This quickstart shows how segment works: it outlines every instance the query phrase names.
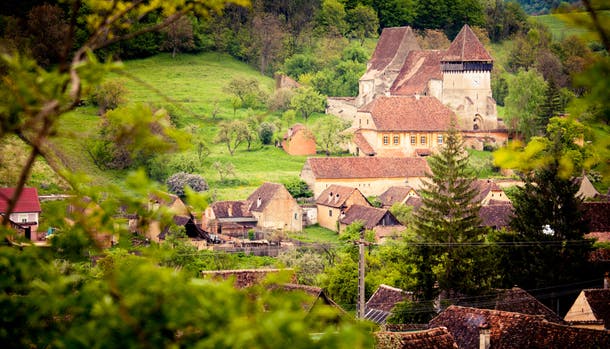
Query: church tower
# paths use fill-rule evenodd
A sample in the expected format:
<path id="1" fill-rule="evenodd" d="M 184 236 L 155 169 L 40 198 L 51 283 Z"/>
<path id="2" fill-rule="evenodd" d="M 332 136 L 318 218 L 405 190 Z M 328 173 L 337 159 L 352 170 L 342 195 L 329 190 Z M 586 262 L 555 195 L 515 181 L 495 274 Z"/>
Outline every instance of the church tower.
<path id="1" fill-rule="evenodd" d="M 489 130 L 498 128 L 496 103 L 492 96 L 491 85 L 491 71 L 493 67 L 493 59 L 483 46 L 469 26 L 465 24 L 441 59 L 441 67 L 443 79 L 442 90 L 442 102 L 456 112 L 459 118 L 459 127 L 464 130 Z"/>

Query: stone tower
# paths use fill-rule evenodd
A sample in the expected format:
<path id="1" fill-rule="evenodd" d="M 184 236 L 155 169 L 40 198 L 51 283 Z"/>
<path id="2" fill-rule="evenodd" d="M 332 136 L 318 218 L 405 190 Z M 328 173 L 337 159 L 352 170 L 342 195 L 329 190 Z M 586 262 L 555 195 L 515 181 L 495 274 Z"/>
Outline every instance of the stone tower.
<path id="1" fill-rule="evenodd" d="M 465 24 L 441 59 L 441 66 L 443 83 L 442 94 L 442 102 L 456 112 L 460 121 L 459 127 L 464 130 L 490 130 L 498 128 L 496 103 L 492 96 L 491 85 L 491 71 L 493 67 L 493 59 L 483 46 L 469 26 Z"/>

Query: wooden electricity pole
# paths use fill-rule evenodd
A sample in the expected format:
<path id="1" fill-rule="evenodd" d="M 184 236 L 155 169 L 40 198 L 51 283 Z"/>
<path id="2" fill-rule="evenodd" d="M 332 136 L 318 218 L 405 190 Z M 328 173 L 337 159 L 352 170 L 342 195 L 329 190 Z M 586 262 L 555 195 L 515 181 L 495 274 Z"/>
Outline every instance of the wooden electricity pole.
<path id="1" fill-rule="evenodd" d="M 360 232 L 360 238 L 358 242 L 359 248 L 359 259 L 358 270 L 359 274 L 358 279 L 358 297 L 357 312 L 358 318 L 363 319 L 365 315 L 365 266 L 364 249 L 365 245 L 364 234 L 364 228 Z"/>

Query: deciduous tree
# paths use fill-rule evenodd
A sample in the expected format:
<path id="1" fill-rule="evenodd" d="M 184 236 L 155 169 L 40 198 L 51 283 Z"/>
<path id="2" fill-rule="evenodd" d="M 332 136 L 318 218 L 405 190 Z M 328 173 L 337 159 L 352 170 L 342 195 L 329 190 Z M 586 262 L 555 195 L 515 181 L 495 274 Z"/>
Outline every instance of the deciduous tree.
<path id="1" fill-rule="evenodd" d="M 295 109 L 306 121 L 310 115 L 315 112 L 321 112 L 324 110 L 326 101 L 325 97 L 310 87 L 302 87 L 297 90 L 295 94 L 291 100 L 291 107 Z"/>
<path id="2" fill-rule="evenodd" d="M 191 20 L 187 16 L 183 16 L 178 19 L 163 29 L 162 31 L 165 35 L 165 40 L 161 47 L 162 49 L 172 51 L 172 58 L 174 58 L 177 52 L 184 49 L 186 50 L 194 48 L 193 26 Z"/>
<path id="3" fill-rule="evenodd" d="M 223 122 L 219 124 L 219 131 L 215 139 L 215 142 L 225 144 L 231 156 L 233 156 L 235 151 L 239 145 L 246 141 L 249 135 L 248 125 L 244 122 L 240 120 L 236 120 L 229 122 Z"/>
<path id="4" fill-rule="evenodd" d="M 343 120 L 333 115 L 326 115 L 316 121 L 312 128 L 313 135 L 315 136 L 316 145 L 329 156 L 340 151 L 345 148 L 346 143 L 350 140 L 352 135 L 345 132 L 345 131 L 349 126 L 349 122 Z"/>

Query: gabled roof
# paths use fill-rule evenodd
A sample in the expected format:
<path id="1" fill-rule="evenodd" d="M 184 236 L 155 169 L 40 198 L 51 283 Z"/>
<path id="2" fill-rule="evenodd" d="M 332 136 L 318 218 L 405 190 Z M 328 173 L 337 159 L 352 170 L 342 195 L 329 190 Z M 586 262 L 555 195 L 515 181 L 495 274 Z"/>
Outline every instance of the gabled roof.
<path id="1" fill-rule="evenodd" d="M 410 206 L 412 206 L 414 211 L 418 210 L 422 205 L 423 203 L 421 197 L 409 197 L 405 203 L 405 205 Z"/>
<path id="2" fill-rule="evenodd" d="M 496 301 L 495 310 L 514 312 L 531 315 L 536 315 L 541 316 L 548 321 L 561 324 L 566 323 L 558 315 L 549 308 L 523 289 L 516 287 L 509 289 L 501 290 L 498 294 Z"/>
<path id="3" fill-rule="evenodd" d="M 213 211 L 216 219 L 231 218 L 246 217 L 250 218 L 254 216 L 251 214 L 250 209 L 251 202 L 247 201 L 218 201 L 210 205 L 210 207 Z"/>
<path id="4" fill-rule="evenodd" d="M 372 229 L 379 225 L 398 225 L 400 224 L 392 214 L 387 209 L 377 208 L 369 206 L 355 205 L 351 205 L 345 212 L 344 216 L 339 220 L 341 224 L 349 225 L 357 221 L 362 221 L 365 229 Z M 382 224 L 385 220 L 387 224 Z"/>
<path id="5" fill-rule="evenodd" d="M 459 348 L 479 348 L 480 328 L 487 328 L 490 332 L 490 347 L 495 349 L 514 348 L 529 348 L 534 349 L 557 348 L 605 348 L 610 347 L 610 331 L 596 330 L 566 326 L 546 321 L 543 317 L 503 311 L 462 307 L 451 305 L 436 317 L 429 322 L 429 327 L 433 328 L 440 327 L 446 327 L 453 336 Z"/>
<path id="6" fill-rule="evenodd" d="M 391 206 L 395 203 L 400 203 L 405 201 L 410 192 L 414 191 L 413 187 L 408 186 L 404 187 L 392 186 L 379 196 L 378 195 L 377 200 L 384 206 Z"/>
<path id="7" fill-rule="evenodd" d="M 38 196 L 37 189 L 32 187 L 24 187 L 20 195 L 14 208 L 13 213 L 41 212 L 41 208 Z M 13 196 L 15 192 L 15 188 L 0 188 L 0 213 L 4 213 L 7 212 L 9 204 L 8 205 L 9 201 Z"/>
<path id="8" fill-rule="evenodd" d="M 307 162 L 312 171 L 315 178 L 319 179 L 323 178 L 327 179 L 346 178 L 397 178 L 422 177 L 430 171 L 427 163 L 424 158 L 409 157 L 401 158 L 361 157 L 326 157 L 324 158 L 308 158 Z"/>
<path id="9" fill-rule="evenodd" d="M 273 198 L 275 194 L 282 190 L 286 190 L 282 184 L 266 182 L 258 188 L 249 196 L 247 200 L 251 202 L 250 211 L 259 212 L 263 211 Z"/>
<path id="10" fill-rule="evenodd" d="M 400 27 L 384 28 L 381 34 L 375 49 L 371 58 L 369 61 L 369 67 L 368 71 L 381 71 L 385 69 L 390 65 L 400 65 L 404 62 L 394 61 L 402 59 L 400 53 L 407 53 L 404 51 L 415 50 L 419 50 L 420 48 L 411 28 L 407 26 L 408 27 Z"/>
<path id="11" fill-rule="evenodd" d="M 380 96 L 361 108 L 358 112 L 363 112 L 370 113 L 377 131 L 448 131 L 452 117 L 456 114 L 436 98 L 431 96 Z"/>
<path id="12" fill-rule="evenodd" d="M 396 303 L 411 299 L 414 293 L 405 291 L 399 288 L 397 288 L 383 284 L 381 284 L 377 289 L 374 294 L 370 297 L 366 304 L 367 309 L 371 308 L 389 312 L 393 309 Z"/>
<path id="13" fill-rule="evenodd" d="M 185 228 L 185 232 L 188 237 L 192 239 L 199 240 L 204 240 L 211 241 L 209 234 L 205 231 L 197 224 L 194 221 L 192 217 L 177 215 L 176 214 L 173 218 L 174 223 L 178 226 L 181 226 Z M 170 230 L 170 226 L 168 226 L 158 235 L 159 239 L 165 239 Z"/>
<path id="14" fill-rule="evenodd" d="M 303 124 L 297 123 L 295 124 L 287 130 L 283 137 L 284 140 L 291 138 L 299 132 L 304 131 L 308 131 L 308 130 Z"/>
<path id="15" fill-rule="evenodd" d="M 477 194 L 473 200 L 476 202 L 480 202 L 491 192 L 503 192 L 503 190 L 499 187 L 497 183 L 489 179 L 479 179 L 472 182 L 472 188 L 477 190 Z"/>
<path id="16" fill-rule="evenodd" d="M 370 144 L 365 138 L 362 134 L 360 130 L 357 130 L 354 134 L 353 141 L 360 150 L 360 151 L 366 155 L 373 155 L 376 153 L 372 146 Z"/>
<path id="17" fill-rule="evenodd" d="M 481 226 L 487 227 L 491 227 L 496 229 L 504 227 L 508 227 L 511 220 L 513 216 L 513 208 L 509 201 L 504 203 L 481 206 L 479 212 L 479 216 L 481 220 Z"/>
<path id="18" fill-rule="evenodd" d="M 331 185 L 322 192 L 316 200 L 316 204 L 321 205 L 337 208 L 340 208 L 344 206 L 347 199 L 352 196 L 355 192 L 359 192 L 359 190 L 355 188 L 337 185 Z"/>
<path id="19" fill-rule="evenodd" d="M 331 299 L 326 294 L 321 288 L 313 286 L 296 284 L 294 283 L 289 283 L 280 285 L 272 288 L 293 292 L 294 291 L 300 291 L 305 293 L 313 297 L 311 303 L 304 304 L 305 310 L 310 311 L 318 300 L 320 300 L 325 304 L 333 307 L 339 310 L 342 314 L 346 314 L 344 309 Z"/>
<path id="20" fill-rule="evenodd" d="M 583 208 L 583 215 L 589 223 L 589 227 L 591 232 L 610 232 L 610 202 L 584 202 L 582 206 Z"/>
<path id="21" fill-rule="evenodd" d="M 453 337 L 446 328 L 442 327 L 422 331 L 402 332 L 376 332 L 375 335 L 377 342 L 376 348 L 381 349 L 457 349 L 458 347 Z"/>
<path id="22" fill-rule="evenodd" d="M 587 289 L 582 291 L 596 319 L 604 321 L 605 328 L 610 328 L 610 289 Z"/>
<path id="23" fill-rule="evenodd" d="M 440 62 L 444 52 L 440 50 L 419 50 L 410 52 L 402 68 L 390 89 L 391 95 L 406 95 L 423 94 L 426 90 L 428 86 L 428 82 L 433 79 L 442 80 L 441 64 Z"/>
<path id="24" fill-rule="evenodd" d="M 470 62 L 474 61 L 479 62 L 492 62 L 493 60 L 491 56 L 487 51 L 469 26 L 466 23 L 462 28 L 451 44 L 441 59 L 444 62 Z"/>

